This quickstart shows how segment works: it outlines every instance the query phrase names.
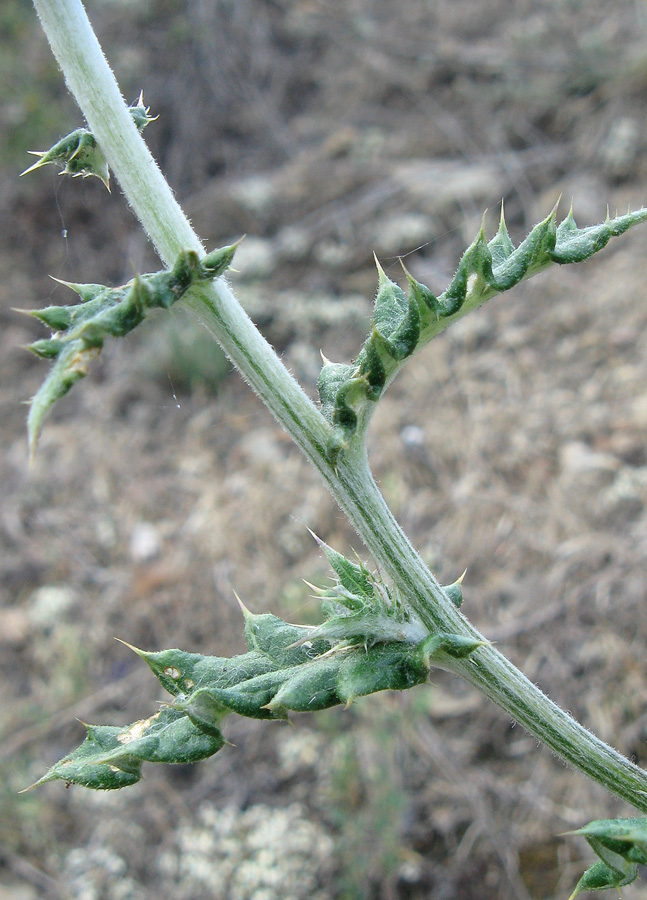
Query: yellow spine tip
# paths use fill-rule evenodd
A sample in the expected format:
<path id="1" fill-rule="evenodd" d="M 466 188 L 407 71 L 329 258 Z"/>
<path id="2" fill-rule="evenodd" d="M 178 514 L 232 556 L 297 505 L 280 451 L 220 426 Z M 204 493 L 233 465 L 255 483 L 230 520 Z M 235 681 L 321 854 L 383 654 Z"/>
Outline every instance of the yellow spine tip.
<path id="1" fill-rule="evenodd" d="M 382 280 L 386 279 L 387 277 L 379 261 L 375 252 L 373 254 L 375 263 L 378 273 L 379 279 Z"/>
<path id="2" fill-rule="evenodd" d="M 117 637 L 114 638 L 114 639 L 131 650 L 139 656 L 142 657 L 147 653 L 126 641 Z"/>
<path id="3" fill-rule="evenodd" d="M 234 589 L 234 596 L 238 604 L 245 619 L 249 618 L 253 615 L 250 611 L 246 606 L 240 597 Z"/>

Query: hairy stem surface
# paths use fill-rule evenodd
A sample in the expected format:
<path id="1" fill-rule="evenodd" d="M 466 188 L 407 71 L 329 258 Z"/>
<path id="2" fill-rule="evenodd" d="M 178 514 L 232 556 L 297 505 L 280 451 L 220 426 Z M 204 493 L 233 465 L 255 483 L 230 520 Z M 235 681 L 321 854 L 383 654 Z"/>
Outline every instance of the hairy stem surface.
<path id="1" fill-rule="evenodd" d="M 447 667 L 479 689 L 561 758 L 643 812 L 647 812 L 647 773 L 593 735 L 551 700 L 492 645 L 486 645 L 462 660 L 455 660 Z M 445 595 L 442 588 L 421 559 L 392 515 L 366 466 L 362 473 L 356 465 L 351 473 L 340 470 L 342 506 L 374 557 L 403 592 L 409 602 L 430 630 L 457 634 L 478 639 L 482 637 Z"/>
<path id="2" fill-rule="evenodd" d="M 333 466 L 326 452 L 331 427 L 288 372 L 242 309 L 223 277 L 212 285 L 192 289 L 185 303 L 201 318 L 245 378 L 313 464 L 375 558 L 430 630 L 480 637 L 453 604 L 417 554 L 388 509 L 371 476 L 363 446 L 354 446 Z M 128 200 L 167 266 L 171 264 L 181 250 L 192 249 L 202 254 L 203 249 L 136 128 L 79 0 L 32 0 L 64 75 Z M 451 668 L 474 685 L 563 759 L 639 809 L 647 813 L 647 774 L 589 733 L 549 699 L 492 646 L 484 646 Z"/>

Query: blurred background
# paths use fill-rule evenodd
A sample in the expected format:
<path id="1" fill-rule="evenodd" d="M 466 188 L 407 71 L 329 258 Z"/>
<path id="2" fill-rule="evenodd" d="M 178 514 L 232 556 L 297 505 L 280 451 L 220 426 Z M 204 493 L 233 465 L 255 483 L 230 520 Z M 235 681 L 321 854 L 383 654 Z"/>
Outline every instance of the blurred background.
<path id="1" fill-rule="evenodd" d="M 24 407 L 48 369 L 20 348 L 46 332 L 12 310 L 73 301 L 51 278 L 119 284 L 159 264 L 115 183 L 110 195 L 98 180 L 60 178 L 52 166 L 18 180 L 30 157 L 82 123 L 27 2 L 0 3 L 0 559 L 0 769 L 0 900 L 207 900 L 540 900 L 566 897 L 591 857 L 583 841 L 558 836 L 595 818 L 632 812 L 566 768 L 471 688 L 436 672 L 429 688 L 365 699 L 351 707 L 279 724 L 228 720 L 224 733 L 234 745 L 195 767 L 146 767 L 142 783 L 119 794 L 96 794 L 58 784 L 17 794 L 83 738 L 82 721 L 121 724 L 150 714 L 161 697 L 157 683 L 115 636 L 149 650 L 172 646 L 224 655 L 244 650 L 235 588 L 250 608 L 313 623 L 318 612 L 302 579 L 324 583 L 328 571 L 305 526 L 342 552 L 363 549 L 310 468 L 200 329 L 180 313 L 152 318 L 126 340 L 107 346 L 87 379 L 59 404 L 46 424 L 35 465 L 28 471 Z M 646 201 L 647 7 L 641 0 L 344 0 L 92 0 L 87 8 L 127 99 L 143 94 L 157 116 L 144 135 L 200 235 L 213 247 L 247 232 L 231 279 L 250 314 L 313 395 L 321 357 L 347 361 L 366 335 L 376 280 L 372 251 L 396 280 L 400 254 L 417 278 L 442 291 L 486 210 L 493 234 L 501 200 L 515 242 L 563 196 L 582 225 Z M 642 765 L 647 765 L 647 311 L 644 269 L 646 232 L 638 228 L 588 264 L 543 274 L 455 326 L 414 359 L 385 397 L 370 434 L 371 460 L 389 505 L 443 583 L 464 571 L 465 612 L 534 681 L 602 737 Z M 639 882 L 624 897 L 647 898 Z"/>

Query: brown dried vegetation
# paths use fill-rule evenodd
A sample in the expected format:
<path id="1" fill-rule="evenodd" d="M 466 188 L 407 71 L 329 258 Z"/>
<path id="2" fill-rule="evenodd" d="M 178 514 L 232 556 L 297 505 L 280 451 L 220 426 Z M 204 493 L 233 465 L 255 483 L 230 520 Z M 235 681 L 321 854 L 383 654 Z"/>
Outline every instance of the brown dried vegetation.
<path id="1" fill-rule="evenodd" d="M 181 354 L 161 320 L 107 352 L 87 383 L 57 409 L 45 430 L 35 469 L 27 472 L 23 401 L 36 389 L 44 369 L 15 349 L 40 334 L 9 309 L 67 301 L 47 277 L 120 283 L 156 265 L 118 191 L 41 172 L 17 184 L 9 123 L 3 178 L 1 269 L 0 646 L 5 700 L 0 717 L 2 784 L 0 897 L 99 898 L 288 898 L 519 900 L 566 896 L 582 869 L 583 846 L 554 837 L 592 818 L 627 813 L 619 803 L 563 767 L 471 689 L 439 673 L 431 688 L 365 700 L 349 711 L 297 718 L 294 728 L 233 721 L 227 737 L 237 745 L 190 769 L 150 770 L 133 793 L 109 798 L 52 787 L 18 800 L 14 794 L 80 738 L 79 719 L 130 722 L 150 708 L 158 693 L 140 662 L 112 637 L 152 650 L 171 645 L 224 654 L 243 647 L 234 587 L 250 607 L 305 621 L 316 613 L 301 579 L 324 579 L 327 569 L 305 526 L 342 551 L 358 544 L 316 477 L 236 376 L 223 376 L 195 327 L 174 314 L 174 325 L 198 354 Z M 200 233 L 215 247 L 247 231 L 237 262 L 240 296 L 295 373 L 309 386 L 316 380 L 319 347 L 330 359 L 348 360 L 363 339 L 375 284 L 372 250 L 394 274 L 399 252 L 415 275 L 442 290 L 486 207 L 505 199 L 507 224 L 518 238 L 564 193 L 582 224 L 644 201 L 647 28 L 642 7 L 634 2 L 371 2 L 156 1 L 89 4 L 100 37 L 131 100 L 142 86 L 158 120 L 145 134 Z M 526 673 L 599 735 L 644 766 L 647 762 L 647 576 L 647 309 L 642 261 L 645 236 L 639 230 L 582 268 L 550 272 L 460 323 L 413 360 L 385 397 L 370 433 L 372 463 L 392 509 L 444 583 L 469 568 L 464 586 L 466 612 Z M 35 26 L 20 30 L 24 57 L 48 72 L 48 51 Z M 79 123 L 63 99 L 60 134 Z M 17 94 L 15 119 L 41 102 Z M 42 147 L 60 135 L 38 133 Z"/>

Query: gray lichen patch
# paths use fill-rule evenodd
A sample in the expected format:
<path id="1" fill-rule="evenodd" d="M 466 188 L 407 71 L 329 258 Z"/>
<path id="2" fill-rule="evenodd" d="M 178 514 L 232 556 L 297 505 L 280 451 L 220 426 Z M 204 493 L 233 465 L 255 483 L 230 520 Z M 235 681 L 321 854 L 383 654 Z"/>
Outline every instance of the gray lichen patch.
<path id="1" fill-rule="evenodd" d="M 194 820 L 184 822 L 176 829 L 173 846 L 161 855 L 158 866 L 168 890 L 176 900 L 195 900 L 204 896 L 243 900 L 326 900 L 333 895 L 327 888 L 334 870 L 333 839 L 323 826 L 310 818 L 300 803 L 294 803 L 284 808 L 273 808 L 264 804 L 254 805 L 243 811 L 231 806 L 220 809 L 205 803 Z"/>

